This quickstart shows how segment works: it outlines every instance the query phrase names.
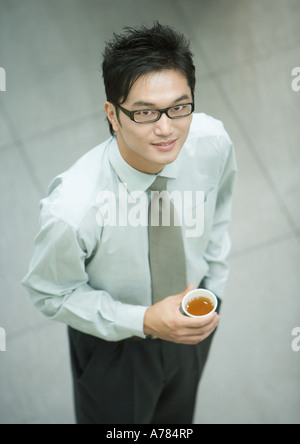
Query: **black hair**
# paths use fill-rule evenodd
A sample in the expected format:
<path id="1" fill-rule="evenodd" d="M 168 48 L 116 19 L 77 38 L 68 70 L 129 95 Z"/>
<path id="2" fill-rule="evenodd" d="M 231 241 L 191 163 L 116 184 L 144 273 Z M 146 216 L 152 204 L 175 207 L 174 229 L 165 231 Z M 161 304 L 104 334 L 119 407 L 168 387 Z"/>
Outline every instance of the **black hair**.
<path id="1" fill-rule="evenodd" d="M 149 73 L 166 69 L 170 69 L 177 70 L 185 76 L 191 89 L 193 100 L 196 80 L 195 79 L 195 68 L 189 42 L 184 35 L 176 31 L 172 27 L 155 22 L 154 26 L 150 28 L 143 26 L 137 28 L 125 27 L 124 34 L 113 34 L 113 39 L 107 43 L 103 55 L 102 71 L 107 100 L 115 105 L 124 103 L 126 100 L 135 81 L 141 76 Z M 111 124 L 109 121 L 110 131 L 113 136 L 114 132 Z"/>

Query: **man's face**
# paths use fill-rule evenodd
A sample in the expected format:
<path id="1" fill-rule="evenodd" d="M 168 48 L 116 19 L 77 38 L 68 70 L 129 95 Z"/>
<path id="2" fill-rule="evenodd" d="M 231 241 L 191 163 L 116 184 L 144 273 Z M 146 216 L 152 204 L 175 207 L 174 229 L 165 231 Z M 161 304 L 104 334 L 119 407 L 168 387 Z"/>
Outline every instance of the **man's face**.
<path id="1" fill-rule="evenodd" d="M 181 149 L 187 138 L 192 120 L 192 115 L 176 119 L 170 119 L 166 114 L 162 114 L 160 120 L 152 123 L 140 124 L 133 121 L 120 110 L 117 119 L 115 107 L 110 103 L 106 101 L 105 106 L 106 113 L 115 131 L 120 152 L 126 162 L 137 170 L 150 174 L 156 174 L 162 170 L 164 166 L 175 161 Z M 166 70 L 159 72 L 154 72 L 140 77 L 133 85 L 127 98 L 122 107 L 130 111 L 149 109 L 162 109 L 192 102 L 192 94 L 186 78 L 180 73 L 174 70 Z"/>

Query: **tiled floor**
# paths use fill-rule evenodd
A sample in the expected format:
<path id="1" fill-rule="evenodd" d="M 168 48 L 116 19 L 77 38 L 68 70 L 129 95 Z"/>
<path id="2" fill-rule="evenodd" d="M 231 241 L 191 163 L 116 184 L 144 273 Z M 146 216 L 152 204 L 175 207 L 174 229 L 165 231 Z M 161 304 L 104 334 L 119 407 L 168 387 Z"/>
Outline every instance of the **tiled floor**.
<path id="1" fill-rule="evenodd" d="M 68 349 L 64 326 L 46 320 L 32 307 L 20 281 L 26 272 L 33 248 L 33 239 L 38 227 L 39 202 L 52 178 L 72 164 L 79 156 L 108 136 L 103 110 L 104 92 L 99 70 L 104 42 L 125 25 L 136 25 L 156 19 L 175 26 L 191 38 L 198 74 L 196 99 L 197 109 L 222 119 L 235 144 L 239 167 L 239 176 L 231 229 L 233 248 L 230 259 L 231 271 L 221 323 L 199 392 L 195 423 L 300 423 L 300 352 L 292 352 L 292 329 L 300 326 L 300 93 L 292 90 L 292 69 L 300 65 L 300 0 L 114 0 L 10 0 L 0 3 L 0 66 L 6 70 L 6 92 L 0 92 L 0 253 L 0 326 L 5 328 L 7 335 L 6 352 L 0 352 L 0 423 L 74 423 Z"/>

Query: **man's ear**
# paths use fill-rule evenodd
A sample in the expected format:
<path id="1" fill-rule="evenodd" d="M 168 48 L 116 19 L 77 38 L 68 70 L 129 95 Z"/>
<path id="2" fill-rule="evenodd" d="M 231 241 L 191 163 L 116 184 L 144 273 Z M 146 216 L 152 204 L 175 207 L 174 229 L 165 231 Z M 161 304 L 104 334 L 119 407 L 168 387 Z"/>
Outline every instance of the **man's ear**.
<path id="1" fill-rule="evenodd" d="M 116 109 L 114 105 L 110 102 L 106 101 L 104 104 L 104 109 L 106 113 L 108 119 L 112 126 L 114 131 L 117 132 L 118 132 L 120 128 L 120 124 L 116 113 Z"/>

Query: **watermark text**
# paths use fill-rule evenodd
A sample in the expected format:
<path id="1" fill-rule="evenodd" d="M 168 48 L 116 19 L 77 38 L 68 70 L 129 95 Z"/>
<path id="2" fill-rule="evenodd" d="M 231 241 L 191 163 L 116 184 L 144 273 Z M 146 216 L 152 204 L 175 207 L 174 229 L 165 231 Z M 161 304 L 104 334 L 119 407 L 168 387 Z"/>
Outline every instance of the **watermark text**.
<path id="1" fill-rule="evenodd" d="M 4 328 L 0 327 L 0 352 L 5 352 L 6 350 L 6 333 Z"/>
<path id="2" fill-rule="evenodd" d="M 108 190 L 101 191 L 98 195 L 96 201 L 98 209 L 96 217 L 97 224 L 102 227 L 123 227 L 127 226 L 136 227 L 140 226 L 144 227 L 149 226 L 180 226 L 184 228 L 184 236 L 189 238 L 192 237 L 202 237 L 204 230 L 204 203 L 205 197 L 203 191 L 164 191 L 160 192 L 156 191 L 151 191 L 150 207 L 151 207 L 151 218 L 148 219 L 149 215 L 149 201 L 147 192 L 139 191 L 135 191 L 128 193 L 126 184 L 119 184 L 119 188 L 118 193 Z M 172 212 L 171 205 L 177 210 Z"/>
<path id="3" fill-rule="evenodd" d="M 1 92 L 5 92 L 6 90 L 6 72 L 4 68 L 0 67 L 0 90 Z"/>
<path id="4" fill-rule="evenodd" d="M 299 352 L 300 350 L 300 327 L 295 327 L 292 332 L 292 336 L 295 337 L 292 342 L 292 350 L 295 352 Z"/>
<path id="5" fill-rule="evenodd" d="M 295 92 L 299 92 L 300 90 L 300 67 L 294 67 L 292 71 L 292 76 L 295 78 L 292 81 L 291 86 L 293 91 Z"/>

